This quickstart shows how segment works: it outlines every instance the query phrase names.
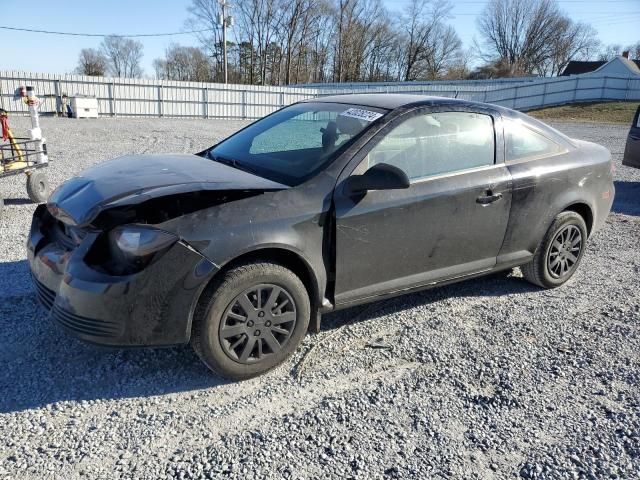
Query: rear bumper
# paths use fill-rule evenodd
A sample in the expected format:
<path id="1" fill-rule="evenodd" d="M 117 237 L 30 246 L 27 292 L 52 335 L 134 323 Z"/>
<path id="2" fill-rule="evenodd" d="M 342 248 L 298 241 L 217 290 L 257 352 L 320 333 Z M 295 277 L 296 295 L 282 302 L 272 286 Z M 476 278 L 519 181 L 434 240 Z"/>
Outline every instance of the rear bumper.
<path id="1" fill-rule="evenodd" d="M 595 204 L 595 208 L 592 228 L 590 233 L 592 234 L 600 230 L 605 225 L 607 218 L 611 211 L 615 196 L 615 187 L 612 179 L 607 188 L 602 191 Z"/>
<path id="2" fill-rule="evenodd" d="M 89 233 L 76 248 L 62 245 L 53 240 L 49 230 L 52 219 L 43 205 L 36 209 L 27 243 L 28 259 L 36 292 L 39 300 L 57 322 L 76 337 L 93 343 L 116 346 L 153 346 L 179 344 L 189 342 L 192 316 L 198 296 L 215 271 L 215 265 L 181 242 L 175 244 L 159 258 L 141 272 L 125 276 L 112 276 L 96 270 L 85 263 L 84 258 L 98 235 Z"/>

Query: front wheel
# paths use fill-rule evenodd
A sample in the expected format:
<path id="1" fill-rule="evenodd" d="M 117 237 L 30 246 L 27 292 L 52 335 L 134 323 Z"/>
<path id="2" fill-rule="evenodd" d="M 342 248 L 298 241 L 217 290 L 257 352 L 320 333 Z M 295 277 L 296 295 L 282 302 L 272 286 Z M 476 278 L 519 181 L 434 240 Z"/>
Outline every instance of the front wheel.
<path id="1" fill-rule="evenodd" d="M 268 371 L 281 363 L 297 348 L 307 331 L 310 318 L 310 303 L 307 291 L 303 283 L 292 271 L 277 263 L 262 262 L 240 265 L 226 272 L 212 285 L 195 315 L 191 343 L 197 354 L 210 369 L 227 378 L 238 380 L 250 378 Z"/>
<path id="2" fill-rule="evenodd" d="M 559 213 L 550 227 L 537 250 L 531 262 L 521 267 L 524 278 L 531 283 L 546 288 L 553 288 L 562 285 L 572 277 L 581 261 L 584 253 L 588 234 L 584 219 L 577 213 L 570 211 Z"/>
<path id="3" fill-rule="evenodd" d="M 43 203 L 47 201 L 49 194 L 49 184 L 46 175 L 42 172 L 37 170 L 27 174 L 27 181 L 26 188 L 29 199 L 36 203 Z"/>

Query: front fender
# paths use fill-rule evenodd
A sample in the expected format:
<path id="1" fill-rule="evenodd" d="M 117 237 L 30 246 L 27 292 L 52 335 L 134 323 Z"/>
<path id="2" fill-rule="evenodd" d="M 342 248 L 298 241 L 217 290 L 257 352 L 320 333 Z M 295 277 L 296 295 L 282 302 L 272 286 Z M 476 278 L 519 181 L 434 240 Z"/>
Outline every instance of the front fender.
<path id="1" fill-rule="evenodd" d="M 325 207 L 323 198 L 292 189 L 279 192 L 270 192 L 259 196 L 243 199 L 193 212 L 157 225 L 157 227 L 174 233 L 215 265 L 218 271 L 224 268 L 237 259 L 260 251 L 282 252 L 290 258 L 295 257 L 306 269 L 313 288 L 312 299 L 320 305 L 325 294 L 327 282 L 327 270 L 329 265 L 327 236 L 330 231 L 322 220 Z"/>

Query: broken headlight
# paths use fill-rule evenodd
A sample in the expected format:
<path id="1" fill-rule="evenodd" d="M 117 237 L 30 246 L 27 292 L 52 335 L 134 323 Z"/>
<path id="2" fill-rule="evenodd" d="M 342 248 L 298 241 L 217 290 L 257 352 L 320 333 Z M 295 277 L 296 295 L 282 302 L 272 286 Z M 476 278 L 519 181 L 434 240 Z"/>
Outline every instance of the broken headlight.
<path id="1" fill-rule="evenodd" d="M 125 225 L 114 228 L 109 234 L 109 245 L 110 255 L 114 265 L 122 268 L 121 274 L 130 273 L 134 273 L 143 269 L 152 261 L 155 256 L 165 251 L 178 240 L 178 236 L 168 232 L 151 227 L 142 225 Z"/>

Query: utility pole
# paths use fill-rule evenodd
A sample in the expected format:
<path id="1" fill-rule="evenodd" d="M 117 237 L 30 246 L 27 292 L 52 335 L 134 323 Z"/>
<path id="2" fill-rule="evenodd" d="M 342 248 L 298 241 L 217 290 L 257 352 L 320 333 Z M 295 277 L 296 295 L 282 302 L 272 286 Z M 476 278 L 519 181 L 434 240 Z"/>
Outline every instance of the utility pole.
<path id="1" fill-rule="evenodd" d="M 222 28 L 223 54 L 223 61 L 224 83 L 227 84 L 228 82 L 228 68 L 227 51 L 226 32 L 227 28 L 233 25 L 233 18 L 226 15 L 226 9 L 232 6 L 225 0 L 218 0 L 221 8 L 221 14 L 219 20 L 219 22 Z"/>

